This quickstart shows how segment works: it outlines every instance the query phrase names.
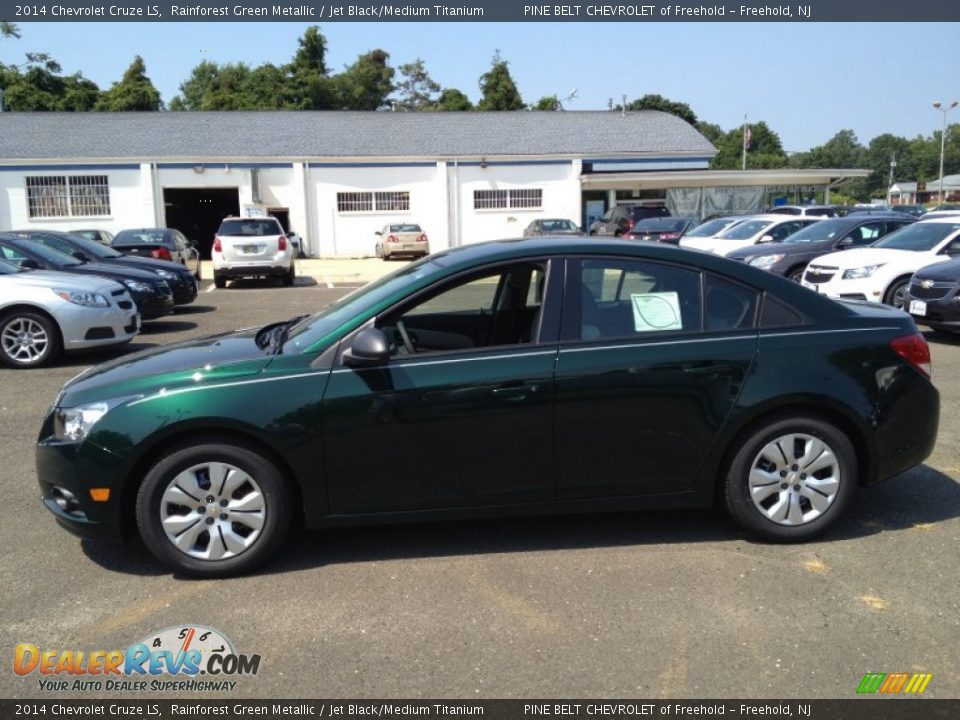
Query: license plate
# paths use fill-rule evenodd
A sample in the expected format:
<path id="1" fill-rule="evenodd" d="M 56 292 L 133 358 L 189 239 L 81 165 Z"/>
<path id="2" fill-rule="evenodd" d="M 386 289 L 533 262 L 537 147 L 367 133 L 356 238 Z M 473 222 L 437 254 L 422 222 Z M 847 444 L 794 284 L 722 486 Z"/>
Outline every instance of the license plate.
<path id="1" fill-rule="evenodd" d="M 241 252 L 245 254 L 255 254 L 259 252 L 259 246 L 255 245 L 245 245 L 240 247 Z"/>
<path id="2" fill-rule="evenodd" d="M 926 307 L 926 302 L 917 300 L 910 301 L 909 309 L 909 313 L 913 315 L 924 316 L 926 315 L 927 308 Z"/>

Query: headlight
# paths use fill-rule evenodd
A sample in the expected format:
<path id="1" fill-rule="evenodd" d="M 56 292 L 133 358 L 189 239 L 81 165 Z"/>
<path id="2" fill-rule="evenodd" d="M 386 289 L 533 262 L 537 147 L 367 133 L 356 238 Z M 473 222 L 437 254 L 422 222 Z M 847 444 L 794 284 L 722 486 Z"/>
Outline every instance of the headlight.
<path id="1" fill-rule="evenodd" d="M 153 293 L 153 287 L 146 283 L 133 280 L 124 280 L 123 283 L 130 290 L 141 293 Z"/>
<path id="2" fill-rule="evenodd" d="M 75 442 L 80 442 L 86 437 L 93 426 L 98 421 L 108 412 L 109 408 L 107 403 L 100 402 L 71 408 L 56 408 L 54 413 L 53 434 L 56 439 Z"/>
<path id="3" fill-rule="evenodd" d="M 162 278 L 166 280 L 173 280 L 177 277 L 176 273 L 171 272 L 166 270 L 159 269 L 154 271 L 158 275 Z"/>
<path id="4" fill-rule="evenodd" d="M 775 254 L 771 255 L 765 255 L 752 258 L 748 264 L 761 269 L 768 269 L 785 257 L 785 254 Z"/>
<path id="5" fill-rule="evenodd" d="M 884 265 L 883 263 L 845 270 L 842 276 L 843 279 L 858 279 L 870 277 L 875 273 L 875 271 Z"/>
<path id="6" fill-rule="evenodd" d="M 109 302 L 106 297 L 98 293 L 85 291 L 65 289 L 53 289 L 54 293 L 64 300 L 79 305 L 93 307 L 109 307 Z"/>

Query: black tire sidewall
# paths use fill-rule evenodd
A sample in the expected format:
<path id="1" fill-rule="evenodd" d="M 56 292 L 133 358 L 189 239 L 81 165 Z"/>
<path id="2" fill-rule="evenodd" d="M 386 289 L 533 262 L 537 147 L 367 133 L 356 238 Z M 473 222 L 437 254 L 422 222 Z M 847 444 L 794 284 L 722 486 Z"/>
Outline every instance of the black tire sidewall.
<path id="1" fill-rule="evenodd" d="M 765 540 L 776 542 L 800 542 L 811 539 L 825 531 L 840 517 L 856 491 L 857 481 L 857 465 L 855 449 L 847 436 L 833 424 L 814 417 L 780 418 L 764 424 L 750 433 L 735 455 L 724 480 L 723 494 L 727 510 L 736 522 L 748 532 Z M 763 516 L 755 506 L 749 492 L 749 474 L 752 463 L 762 448 L 773 439 L 789 433 L 804 433 L 818 438 L 826 443 L 837 457 L 841 471 L 841 481 L 837 496 L 827 511 L 811 522 L 795 527 L 778 525 Z"/>
<path id="2" fill-rule="evenodd" d="M 270 557 L 283 541 L 289 529 L 292 510 L 291 492 L 281 472 L 272 462 L 249 450 L 231 444 L 212 442 L 183 447 L 175 450 L 154 464 L 147 473 L 139 489 L 136 501 L 136 518 L 141 537 L 152 554 L 164 564 L 183 574 L 200 577 L 225 577 L 248 572 Z M 159 513 L 162 496 L 170 480 L 185 469 L 198 464 L 220 461 L 237 466 L 249 474 L 258 484 L 264 496 L 266 519 L 260 537 L 251 548 L 232 558 L 219 561 L 205 561 L 190 557 L 172 545 L 162 528 Z"/>
<path id="3" fill-rule="evenodd" d="M 894 304 L 896 294 L 898 290 L 906 286 L 909 282 L 909 278 L 901 279 L 891 284 L 884 296 L 884 304 L 895 307 Z"/>
<path id="4" fill-rule="evenodd" d="M 59 328 L 56 322 L 43 314 L 26 310 L 16 310 L 3 315 L 0 319 L 0 333 L 2 333 L 10 322 L 19 319 L 30 319 L 42 325 L 48 336 L 49 340 L 46 350 L 37 361 L 27 363 L 19 362 L 8 356 L 4 350 L 0 347 L 0 362 L 8 367 L 20 369 L 27 369 L 45 366 L 60 354 L 61 346 L 61 338 Z"/>

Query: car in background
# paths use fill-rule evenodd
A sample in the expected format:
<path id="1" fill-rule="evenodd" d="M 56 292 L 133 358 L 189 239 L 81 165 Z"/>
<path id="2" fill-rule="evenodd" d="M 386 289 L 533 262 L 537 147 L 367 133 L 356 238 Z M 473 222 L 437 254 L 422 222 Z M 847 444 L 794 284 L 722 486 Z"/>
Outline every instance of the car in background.
<path id="1" fill-rule="evenodd" d="M 379 238 L 375 245 L 375 255 L 385 261 L 397 256 L 419 257 L 429 255 L 429 243 L 428 238 L 418 223 L 392 223 L 386 225 L 380 230 L 373 233 Z"/>
<path id="2" fill-rule="evenodd" d="M 778 243 L 790 235 L 813 223 L 820 222 L 821 218 L 816 216 L 800 217 L 774 214 L 752 216 L 739 223 L 733 225 L 717 235 L 709 238 L 685 237 L 680 240 L 680 247 L 725 255 L 738 249 L 761 243 Z"/>
<path id="3" fill-rule="evenodd" d="M 187 267 L 170 261 L 134 255 L 125 255 L 111 248 L 77 235 L 49 230 L 19 230 L 9 234 L 39 243 L 84 262 L 96 262 L 138 269 L 153 272 L 167 282 L 173 292 L 174 304 L 179 305 L 192 303 L 196 299 L 198 292 L 197 280 Z"/>
<path id="4" fill-rule="evenodd" d="M 836 251 L 868 246 L 893 231 L 913 223 L 915 219 L 904 214 L 887 213 L 856 213 L 840 218 L 827 218 L 808 226 L 785 238 L 781 243 L 756 245 L 739 249 L 727 254 L 728 258 L 745 262 L 751 265 L 800 282 L 807 264 L 821 256 Z"/>
<path id="5" fill-rule="evenodd" d="M 749 218 L 751 216 L 743 215 L 717 215 L 717 216 L 705 218 L 703 222 L 688 230 L 685 234 L 686 238 L 707 238 L 714 237 L 728 228 Z"/>
<path id="6" fill-rule="evenodd" d="M 122 285 L 106 278 L 44 271 L 28 271 L 0 259 L 0 362 L 11 368 L 33 368 L 48 364 L 65 352 L 102 347 L 129 342 L 140 329 L 138 312 L 128 292 Z"/>
<path id="7" fill-rule="evenodd" d="M 295 253 L 293 245 L 286 236 L 279 222 L 273 217 L 228 217 L 223 220 L 214 238 L 211 255 L 213 267 L 214 281 L 217 288 L 224 288 L 228 279 L 244 277 L 279 277 L 285 286 L 293 286 L 295 279 Z"/>
<path id="8" fill-rule="evenodd" d="M 955 217 L 960 215 L 960 208 L 954 210 L 952 206 L 942 206 L 940 207 L 929 211 L 923 214 L 920 219 L 924 220 L 941 217 Z"/>
<path id="9" fill-rule="evenodd" d="M 670 243 L 676 245 L 688 230 L 693 228 L 697 223 L 696 218 L 686 217 L 669 216 L 667 217 L 647 218 L 636 223 L 632 229 L 623 236 L 627 239 Z"/>
<path id="10" fill-rule="evenodd" d="M 802 280 L 804 286 L 833 297 L 881 302 L 903 310 L 910 277 L 920 269 L 935 263 L 945 262 L 960 255 L 960 218 L 947 216 L 915 222 L 892 233 L 865 248 L 849 250 L 824 255 L 808 265 Z"/>
<path id="11" fill-rule="evenodd" d="M 307 316 L 163 347 L 96 367 L 66 383 L 43 420 L 35 452 L 41 500 L 62 528 L 101 541 L 138 531 L 149 551 L 177 573 L 213 577 L 246 573 L 277 552 L 290 528 L 512 514 L 616 511 L 721 505 L 752 536 L 779 542 L 804 542 L 836 526 L 859 490 L 902 472 L 928 458 L 936 442 L 940 396 L 930 380 L 930 351 L 910 315 L 872 304 L 838 303 L 767 273 L 705 253 L 685 252 L 664 244 L 568 238 L 533 238 L 466 245 L 402 268 Z M 90 486 L 110 490 L 103 502 L 92 501 Z M 55 500 L 65 491 L 77 500 L 68 510 Z"/>
<path id="12" fill-rule="evenodd" d="M 72 274 L 101 276 L 115 281 L 125 286 L 133 300 L 143 320 L 158 318 L 168 314 L 174 303 L 172 291 L 166 281 L 153 273 L 134 268 L 127 268 L 99 262 L 85 262 L 36 242 L 11 235 L 0 234 L 0 258 L 25 269 L 58 271 Z"/>
<path id="13" fill-rule="evenodd" d="M 906 214 L 916 218 L 918 218 L 927 212 L 926 208 L 922 205 L 916 204 L 906 204 L 904 205 L 891 205 L 889 209 L 892 211 Z"/>
<path id="14" fill-rule="evenodd" d="M 937 331 L 960 332 L 960 259 L 954 259 L 947 262 L 933 264 L 919 269 L 913 276 L 908 286 L 904 304 L 904 308 L 918 321 Z"/>
<path id="15" fill-rule="evenodd" d="M 172 261 L 187 267 L 199 282 L 201 278 L 201 260 L 199 251 L 180 231 L 172 228 L 144 228 L 119 231 L 113 239 L 110 246 L 123 254 Z"/>
<path id="16" fill-rule="evenodd" d="M 653 217 L 663 217 L 671 215 L 665 205 L 635 205 L 625 204 L 612 206 L 599 218 L 589 225 L 588 235 L 620 237 L 630 231 L 638 221 Z"/>
<path id="17" fill-rule="evenodd" d="M 78 230 L 69 230 L 70 234 L 88 239 L 89 240 L 105 245 L 110 245 L 114 237 L 113 233 L 105 230 L 93 229 L 80 229 Z"/>
<path id="18" fill-rule="evenodd" d="M 767 214 L 776 214 L 798 216 L 829 217 L 833 217 L 837 216 L 837 211 L 833 206 L 823 205 L 783 205 L 770 208 Z"/>
<path id="19" fill-rule="evenodd" d="M 562 218 L 545 218 L 531 221 L 523 232 L 523 237 L 556 236 L 581 236 L 584 234 L 582 230 L 576 223 L 571 220 Z"/>

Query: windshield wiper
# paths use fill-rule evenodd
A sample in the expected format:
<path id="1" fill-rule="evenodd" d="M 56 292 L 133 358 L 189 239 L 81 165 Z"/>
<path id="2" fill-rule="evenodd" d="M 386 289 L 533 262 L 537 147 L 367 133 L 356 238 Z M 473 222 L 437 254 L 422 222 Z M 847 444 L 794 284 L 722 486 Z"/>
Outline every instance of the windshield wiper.
<path id="1" fill-rule="evenodd" d="M 285 323 L 279 326 L 272 332 L 270 345 L 273 345 L 273 354 L 276 355 L 280 353 L 287 338 L 287 336 L 291 328 L 308 316 L 302 315 L 296 317 Z"/>

